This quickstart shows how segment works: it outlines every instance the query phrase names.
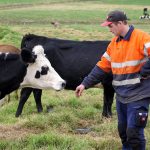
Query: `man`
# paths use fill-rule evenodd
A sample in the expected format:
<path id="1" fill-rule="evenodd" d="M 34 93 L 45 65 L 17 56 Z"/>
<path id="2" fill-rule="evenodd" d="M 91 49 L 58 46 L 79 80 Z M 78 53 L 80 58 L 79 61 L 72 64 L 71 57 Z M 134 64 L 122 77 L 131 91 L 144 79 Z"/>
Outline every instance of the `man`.
<path id="1" fill-rule="evenodd" d="M 91 87 L 101 81 L 102 81 L 105 74 L 111 71 L 113 75 L 113 81 L 112 83 L 114 87 L 116 94 L 116 100 L 118 120 L 118 127 L 119 135 L 121 139 L 122 143 L 122 150 L 145 150 L 146 141 L 144 135 L 144 129 L 147 123 L 148 114 L 150 99 L 150 57 L 150 35 L 144 32 L 134 28 L 133 25 L 129 26 L 127 22 L 128 18 L 124 12 L 116 10 L 109 13 L 105 22 L 100 25 L 103 26 L 107 26 L 111 32 L 115 35 L 101 59 L 92 70 L 88 76 L 84 78 L 83 82 L 77 87 L 75 92 L 77 97 L 81 96 L 83 90 Z"/>

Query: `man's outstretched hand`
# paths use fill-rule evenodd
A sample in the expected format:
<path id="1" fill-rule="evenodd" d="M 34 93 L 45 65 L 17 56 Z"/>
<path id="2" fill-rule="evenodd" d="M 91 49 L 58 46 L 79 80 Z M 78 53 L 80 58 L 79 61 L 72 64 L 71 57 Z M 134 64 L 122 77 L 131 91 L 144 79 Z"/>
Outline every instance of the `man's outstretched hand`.
<path id="1" fill-rule="evenodd" d="M 83 91 L 85 88 L 86 87 L 82 84 L 80 84 L 80 85 L 76 87 L 75 94 L 78 98 L 79 97 L 81 96 Z"/>

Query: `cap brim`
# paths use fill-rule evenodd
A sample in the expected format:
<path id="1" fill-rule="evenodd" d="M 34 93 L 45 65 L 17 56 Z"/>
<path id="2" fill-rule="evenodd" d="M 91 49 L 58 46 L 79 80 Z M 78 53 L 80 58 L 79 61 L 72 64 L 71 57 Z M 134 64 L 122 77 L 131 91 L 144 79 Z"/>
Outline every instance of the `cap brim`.
<path id="1" fill-rule="evenodd" d="M 111 24 L 112 24 L 112 22 L 106 21 L 102 23 L 101 26 L 107 26 Z"/>

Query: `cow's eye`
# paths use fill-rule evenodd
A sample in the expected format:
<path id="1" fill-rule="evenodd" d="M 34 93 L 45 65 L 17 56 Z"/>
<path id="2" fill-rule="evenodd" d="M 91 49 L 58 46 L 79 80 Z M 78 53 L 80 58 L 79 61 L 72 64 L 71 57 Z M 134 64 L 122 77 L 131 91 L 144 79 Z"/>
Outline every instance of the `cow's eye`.
<path id="1" fill-rule="evenodd" d="M 41 69 L 41 75 L 46 75 L 49 69 L 49 67 L 47 66 L 42 66 Z"/>

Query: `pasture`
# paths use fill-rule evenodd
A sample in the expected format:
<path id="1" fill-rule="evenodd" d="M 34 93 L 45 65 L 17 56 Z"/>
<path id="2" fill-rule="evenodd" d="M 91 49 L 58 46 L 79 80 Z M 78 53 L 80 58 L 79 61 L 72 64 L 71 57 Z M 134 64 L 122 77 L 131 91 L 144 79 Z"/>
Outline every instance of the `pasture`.
<path id="1" fill-rule="evenodd" d="M 43 113 L 38 114 L 36 108 L 33 96 L 31 96 L 25 105 L 22 115 L 18 118 L 15 118 L 15 113 L 17 108 L 18 102 L 12 94 L 10 102 L 0 107 L 0 149 L 5 150 L 121 150 L 121 145 L 117 129 L 117 122 L 115 100 L 112 107 L 113 113 L 113 118 L 107 119 L 101 117 L 103 102 L 103 89 L 87 89 L 80 98 L 76 98 L 74 92 L 65 90 L 58 92 L 51 90 L 47 90 L 43 91 L 42 100 L 44 110 Z M 11 2 L 8 0 L 0 0 L 0 44 L 11 44 L 20 48 L 20 43 L 23 35 L 30 33 L 47 36 L 49 37 L 76 40 L 110 40 L 113 36 L 108 30 L 107 28 L 100 27 L 100 23 L 104 20 L 108 12 L 113 9 L 121 9 L 125 11 L 130 19 L 129 23 L 134 25 L 137 28 L 144 30 L 150 34 L 150 20 L 140 20 L 139 18 L 143 13 L 143 9 L 146 5 L 150 14 L 150 0 L 137 0 L 133 1 L 125 0 L 59 0 L 12 0 Z M 150 118 L 145 132 L 147 143 L 147 150 L 150 150 Z M 79 133 L 76 129 L 83 128 L 91 130 L 87 134 Z M 57 23 L 57 27 L 53 25 L 53 22 Z M 51 110 L 46 108 L 53 106 Z"/>

